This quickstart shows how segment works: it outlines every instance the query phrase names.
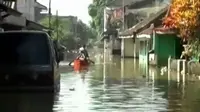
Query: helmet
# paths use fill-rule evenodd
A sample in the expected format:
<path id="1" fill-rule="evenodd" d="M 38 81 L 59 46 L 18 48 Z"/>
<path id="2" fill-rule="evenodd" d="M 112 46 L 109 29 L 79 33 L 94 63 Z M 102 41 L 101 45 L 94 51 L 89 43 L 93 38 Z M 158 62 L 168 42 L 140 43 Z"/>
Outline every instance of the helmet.
<path id="1" fill-rule="evenodd" d="M 84 48 L 82 46 L 80 49 L 79 47 L 79 51 L 84 51 Z"/>

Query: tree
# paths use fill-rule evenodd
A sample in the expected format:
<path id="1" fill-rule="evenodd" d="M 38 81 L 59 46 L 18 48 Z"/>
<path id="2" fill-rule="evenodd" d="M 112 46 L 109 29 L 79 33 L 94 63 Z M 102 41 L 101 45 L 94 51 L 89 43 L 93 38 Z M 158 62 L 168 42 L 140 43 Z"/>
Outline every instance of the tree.
<path id="1" fill-rule="evenodd" d="M 92 17 L 92 22 L 90 23 L 91 27 L 95 29 L 98 34 L 101 34 L 103 32 L 104 20 L 104 8 L 108 5 L 109 5 L 115 1 L 116 0 L 93 0 L 93 3 L 89 5 L 88 10 L 89 15 Z"/>
<path id="2" fill-rule="evenodd" d="M 96 39 L 97 36 L 95 31 L 90 27 L 85 24 L 80 20 L 79 20 L 75 22 L 72 19 L 68 18 L 60 18 L 59 16 L 58 21 L 58 38 L 61 44 L 65 46 L 69 49 L 76 49 L 78 44 L 89 44 L 89 40 L 93 39 L 92 40 Z M 56 17 L 52 17 L 51 24 L 51 28 L 53 29 L 52 36 L 53 39 L 57 39 L 57 30 Z M 49 18 L 47 17 L 42 20 L 39 22 L 43 25 L 47 27 L 49 27 Z"/>
<path id="3" fill-rule="evenodd" d="M 58 23 L 58 29 L 57 27 L 56 23 L 57 25 L 56 17 L 52 17 L 51 22 L 51 29 L 53 29 L 51 37 L 54 39 L 58 38 L 57 37 L 57 29 L 58 31 L 58 35 L 59 39 L 58 37 L 59 40 L 63 38 L 65 35 L 65 31 L 62 29 L 64 29 L 63 20 L 62 22 L 59 18 Z M 47 27 L 49 27 L 49 18 L 47 17 L 40 21 L 41 24 Z"/>
<path id="4" fill-rule="evenodd" d="M 200 29 L 200 0 L 173 0 L 169 11 L 169 15 L 165 18 L 163 22 L 165 26 L 169 28 L 178 30 L 179 33 L 181 38 L 186 41 L 187 41 L 187 48 L 183 53 L 194 58 L 199 58 L 200 54 L 200 48 L 199 41 L 200 35 L 199 37 Z"/>
<path id="5" fill-rule="evenodd" d="M 164 25 L 169 28 L 176 29 L 178 30 L 182 39 L 186 40 L 190 40 L 194 39 L 198 37 L 197 33 L 198 33 L 200 25 L 200 0 L 172 0 L 172 3 L 170 9 L 169 14 L 164 20 Z"/>

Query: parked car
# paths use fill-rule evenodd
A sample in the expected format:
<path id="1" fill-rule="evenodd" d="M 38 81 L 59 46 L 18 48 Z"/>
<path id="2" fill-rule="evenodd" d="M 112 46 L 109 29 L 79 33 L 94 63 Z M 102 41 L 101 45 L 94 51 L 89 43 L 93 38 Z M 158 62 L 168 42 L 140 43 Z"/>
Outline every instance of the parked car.
<path id="1" fill-rule="evenodd" d="M 0 32 L 0 39 L 1 37 L 0 45 L 0 49 L 1 53 L 0 58 L 0 90 L 5 90 L 3 89 L 10 90 L 30 90 L 40 90 L 38 89 L 45 90 L 51 90 L 55 92 L 61 91 L 60 90 L 60 79 L 59 66 L 59 62 L 63 60 L 61 57 L 63 57 L 61 52 L 58 52 L 58 50 L 54 44 L 50 37 L 47 33 L 38 31 L 9 31 L 7 32 Z"/>

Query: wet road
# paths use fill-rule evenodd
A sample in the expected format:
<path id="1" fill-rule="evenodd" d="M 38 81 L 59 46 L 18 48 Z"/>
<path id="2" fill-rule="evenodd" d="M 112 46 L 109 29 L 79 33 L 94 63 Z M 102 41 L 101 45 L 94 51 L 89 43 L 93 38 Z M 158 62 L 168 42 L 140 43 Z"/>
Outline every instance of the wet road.
<path id="1" fill-rule="evenodd" d="M 160 70 L 152 67 L 147 68 L 146 64 L 141 64 L 137 61 L 132 59 L 128 59 L 122 60 L 118 57 L 108 58 L 104 60 L 106 64 L 100 63 L 104 61 L 98 58 L 102 57 L 97 55 L 96 60 L 97 64 L 90 67 L 88 72 L 86 71 L 82 73 L 78 74 L 75 73 L 69 68 L 62 70 L 61 89 L 60 93 L 56 95 L 45 93 L 34 93 L 30 94 L 26 93 L 16 93 L 8 94 L 4 93 L 0 94 L 1 103 L 0 110 L 2 112 L 70 112 L 168 112 L 199 112 L 200 106 L 200 82 L 195 82 L 188 83 L 184 86 L 173 81 L 173 80 L 169 82 L 166 75 L 160 75 Z"/>

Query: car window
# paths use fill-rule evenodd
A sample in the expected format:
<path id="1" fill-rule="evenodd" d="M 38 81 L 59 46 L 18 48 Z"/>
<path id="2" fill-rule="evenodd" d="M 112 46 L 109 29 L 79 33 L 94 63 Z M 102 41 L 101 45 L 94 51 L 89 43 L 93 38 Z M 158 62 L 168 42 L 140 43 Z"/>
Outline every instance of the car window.
<path id="1" fill-rule="evenodd" d="M 53 60 L 56 60 L 56 50 L 53 43 L 53 40 L 49 39 L 49 41 L 52 51 L 51 50 Z"/>
<path id="2" fill-rule="evenodd" d="M 40 65 L 49 64 L 50 62 L 50 57 L 48 40 L 46 34 L 38 33 L 0 33 L 0 39 L 1 37 L 0 45 L 0 49 L 1 53 L 0 58 L 0 65 Z"/>

